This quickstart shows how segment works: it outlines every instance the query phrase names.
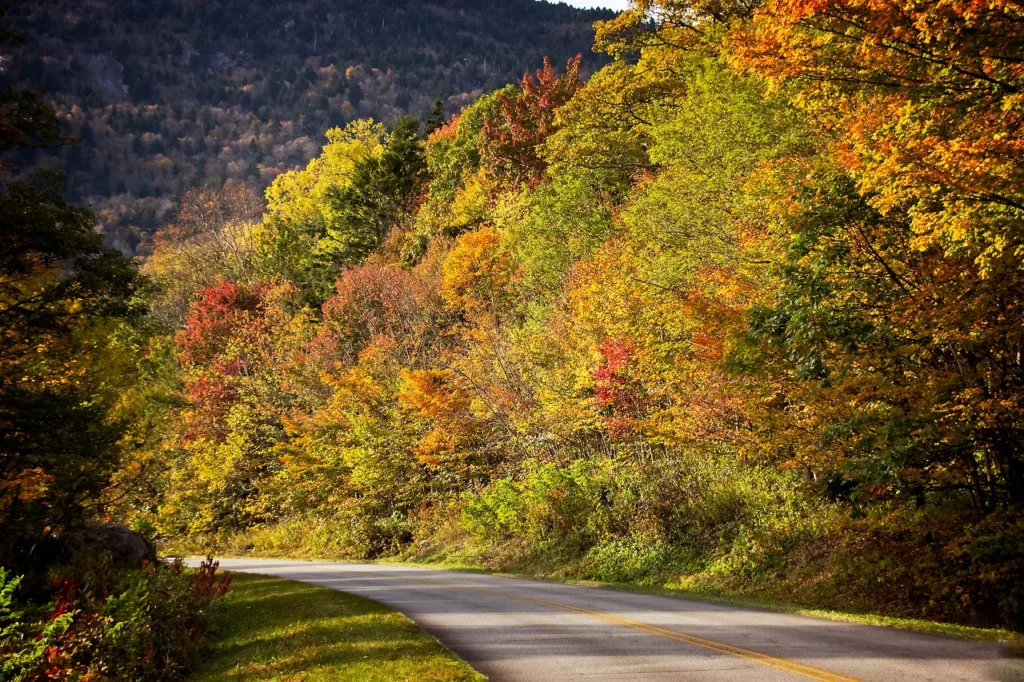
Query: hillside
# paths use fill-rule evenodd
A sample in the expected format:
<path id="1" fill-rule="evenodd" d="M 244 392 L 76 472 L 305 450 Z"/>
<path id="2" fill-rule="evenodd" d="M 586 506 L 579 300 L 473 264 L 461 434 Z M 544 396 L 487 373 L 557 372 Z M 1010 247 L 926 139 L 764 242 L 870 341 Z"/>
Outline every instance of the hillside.
<path id="1" fill-rule="evenodd" d="M 94 205 L 113 245 L 133 253 L 144 236 L 164 220 L 183 188 L 233 179 L 264 187 L 282 171 L 304 163 L 318 152 L 326 129 L 368 116 L 391 123 L 400 113 L 424 114 L 439 97 L 452 114 L 484 92 L 515 81 L 549 55 L 557 64 L 584 52 L 587 71 L 601 65 L 601 58 L 591 54 L 594 22 L 610 14 L 529 0 L 375 0 L 303 0 L 299 1 L 241 0 L 54 0 L 46 3 L 16 2 L 8 12 L 8 23 L 24 35 L 24 45 L 12 53 L 3 84 L 49 91 L 70 132 L 82 137 L 82 144 L 65 147 L 61 165 L 67 168 L 70 199 Z"/>

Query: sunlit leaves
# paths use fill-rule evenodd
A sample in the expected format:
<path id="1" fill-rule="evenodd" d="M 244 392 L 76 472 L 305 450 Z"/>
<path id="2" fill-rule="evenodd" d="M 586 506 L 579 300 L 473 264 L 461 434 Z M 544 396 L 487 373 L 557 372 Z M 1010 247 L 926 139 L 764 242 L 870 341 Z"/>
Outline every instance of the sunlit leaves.
<path id="1" fill-rule="evenodd" d="M 537 70 L 536 79 L 528 74 L 523 78 L 521 93 L 498 95 L 497 101 L 500 105 L 500 112 L 486 119 L 481 131 L 481 150 L 485 163 L 506 182 L 514 186 L 523 183 L 535 185 L 541 180 L 546 166 L 537 149 L 556 129 L 556 109 L 569 101 L 581 85 L 579 73 L 581 56 L 568 61 L 565 74 L 559 75 L 546 57 L 543 69 Z"/>

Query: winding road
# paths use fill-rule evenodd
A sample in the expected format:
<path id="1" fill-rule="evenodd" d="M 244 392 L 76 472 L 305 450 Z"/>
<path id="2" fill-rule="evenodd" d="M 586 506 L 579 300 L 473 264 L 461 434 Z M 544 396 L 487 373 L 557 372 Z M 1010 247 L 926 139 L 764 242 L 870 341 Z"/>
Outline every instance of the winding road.
<path id="1" fill-rule="evenodd" d="M 222 559 L 222 569 L 281 577 L 314 584 L 373 599 L 405 614 L 495 682 L 557 682 L 579 680 L 610 682 L 666 682 L 670 681 L 773 682 L 815 680 L 822 682 L 878 681 L 883 682 L 1024 682 L 1024 661 L 1002 657 L 998 645 L 824 620 L 680 598 L 462 572 L 368 564 Z"/>

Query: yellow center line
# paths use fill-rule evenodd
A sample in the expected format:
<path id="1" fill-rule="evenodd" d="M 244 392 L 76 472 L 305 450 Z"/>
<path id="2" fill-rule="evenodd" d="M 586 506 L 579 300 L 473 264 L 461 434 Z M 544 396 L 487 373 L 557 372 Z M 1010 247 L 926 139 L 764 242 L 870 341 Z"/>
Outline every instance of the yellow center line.
<path id="1" fill-rule="evenodd" d="M 450 588 L 523 601 L 580 614 L 686 644 L 741 658 L 778 669 L 820 682 L 860 682 L 860 680 L 786 659 L 657 626 L 651 625 L 605 612 L 587 609 L 545 599 L 524 596 L 492 589 L 465 586 L 428 579 L 409 576 L 403 578 L 414 582 Z M 370 573 L 365 573 L 370 577 L 380 577 Z"/>

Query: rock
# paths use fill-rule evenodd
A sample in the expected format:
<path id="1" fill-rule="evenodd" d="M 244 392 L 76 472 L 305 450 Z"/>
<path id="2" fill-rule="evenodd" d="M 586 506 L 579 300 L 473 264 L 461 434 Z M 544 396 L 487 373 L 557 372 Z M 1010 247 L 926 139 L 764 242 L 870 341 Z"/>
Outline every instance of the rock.
<path id="1" fill-rule="evenodd" d="M 143 536 L 120 524 L 109 523 L 92 526 L 84 533 L 83 540 L 88 548 L 109 552 L 116 566 L 128 568 L 139 568 L 144 561 L 157 562 L 157 557 L 154 547 Z"/>

